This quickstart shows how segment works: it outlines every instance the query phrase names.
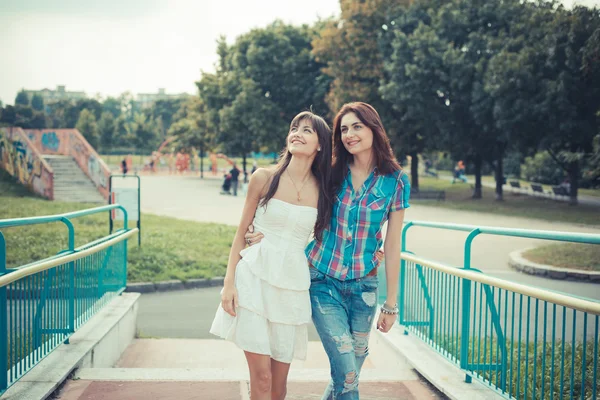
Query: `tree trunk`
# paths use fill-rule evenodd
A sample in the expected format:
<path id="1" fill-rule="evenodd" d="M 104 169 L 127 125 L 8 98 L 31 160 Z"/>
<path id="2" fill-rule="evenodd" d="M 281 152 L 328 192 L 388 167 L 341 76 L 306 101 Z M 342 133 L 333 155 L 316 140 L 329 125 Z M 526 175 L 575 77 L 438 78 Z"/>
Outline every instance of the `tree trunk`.
<path id="1" fill-rule="evenodd" d="M 481 199 L 482 197 L 482 187 L 481 183 L 482 165 L 483 164 L 482 157 L 478 155 L 479 156 L 476 156 L 474 161 L 475 173 L 475 186 L 474 186 L 472 198 L 475 199 Z"/>
<path id="2" fill-rule="evenodd" d="M 204 150 L 202 146 L 200 149 L 200 176 L 202 180 L 204 178 L 203 171 L 203 162 Z"/>
<path id="3" fill-rule="evenodd" d="M 411 188 L 416 192 L 420 191 L 419 190 L 419 185 L 418 168 L 419 162 L 418 157 L 418 153 L 416 153 L 416 152 L 411 154 Z"/>
<path id="4" fill-rule="evenodd" d="M 246 164 L 246 154 L 244 151 L 243 158 L 243 167 L 244 179 L 244 183 L 245 183 L 249 182 L 247 181 Z"/>
<path id="5" fill-rule="evenodd" d="M 579 161 L 575 161 L 570 163 L 568 173 L 570 186 L 569 193 L 570 201 L 569 199 L 569 204 L 574 206 L 578 204 L 578 198 L 579 170 L 580 168 Z"/>
<path id="6" fill-rule="evenodd" d="M 496 161 L 495 171 L 496 189 L 495 188 L 496 196 L 496 201 L 503 201 L 503 186 L 504 182 L 503 163 L 503 151 L 500 151 L 498 157 Z"/>

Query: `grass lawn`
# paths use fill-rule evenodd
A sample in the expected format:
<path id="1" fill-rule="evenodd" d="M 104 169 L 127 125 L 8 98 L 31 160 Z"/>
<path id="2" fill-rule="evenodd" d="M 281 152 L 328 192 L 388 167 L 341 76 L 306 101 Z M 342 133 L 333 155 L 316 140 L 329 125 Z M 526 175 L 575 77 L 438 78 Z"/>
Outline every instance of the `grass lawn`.
<path id="1" fill-rule="evenodd" d="M 185 280 L 195 278 L 205 278 L 224 276 L 228 258 L 230 245 L 236 228 L 224 225 L 192 222 L 166 217 L 142 214 L 142 247 L 137 247 L 137 238 L 132 238 L 129 242 L 129 263 L 128 278 L 129 282 L 151 281 L 155 282 L 173 279 Z M 62 250 L 67 248 L 67 228 L 61 223 L 49 224 L 3 229 L 7 244 L 7 263 L 9 268 L 19 266 L 51 256 Z M 0 171 L 0 219 L 57 214 L 98 206 L 87 204 L 54 202 L 35 197 L 22 187 L 11 182 L 7 175 Z M 77 247 L 108 234 L 108 219 L 106 213 L 74 219 Z"/>
<path id="2" fill-rule="evenodd" d="M 600 208 L 585 205 L 571 206 L 566 203 L 524 195 L 516 195 L 505 191 L 504 201 L 495 201 L 494 189 L 483 187 L 483 198 L 476 200 L 471 198 L 472 194 L 471 184 L 459 183 L 454 184 L 446 180 L 419 176 L 420 189 L 444 190 L 446 194 L 446 201 L 424 200 L 413 200 L 414 204 L 430 205 L 460 210 L 482 212 L 539 219 L 597 226 L 600 225 Z"/>
<path id="3" fill-rule="evenodd" d="M 595 197 L 600 197 L 600 189 L 585 189 L 579 188 L 578 193 L 579 195 L 583 195 Z M 483 175 L 482 178 L 482 183 L 487 184 L 495 184 L 495 177 L 491 175 Z M 520 182 L 521 187 L 525 187 L 530 188 L 531 182 L 522 179 L 518 179 L 508 178 L 506 183 L 516 180 Z M 452 176 L 451 171 L 440 171 L 441 176 L 447 178 Z M 552 192 L 552 185 L 543 184 L 542 186 L 545 192 Z M 475 175 L 467 175 L 468 178 L 473 181 L 475 180 Z"/>
<path id="4" fill-rule="evenodd" d="M 590 271 L 600 271 L 600 245 L 582 244 L 569 243 L 567 244 L 555 244 L 544 246 L 529 250 L 523 253 L 523 257 L 534 262 L 558 267 L 578 269 Z"/>

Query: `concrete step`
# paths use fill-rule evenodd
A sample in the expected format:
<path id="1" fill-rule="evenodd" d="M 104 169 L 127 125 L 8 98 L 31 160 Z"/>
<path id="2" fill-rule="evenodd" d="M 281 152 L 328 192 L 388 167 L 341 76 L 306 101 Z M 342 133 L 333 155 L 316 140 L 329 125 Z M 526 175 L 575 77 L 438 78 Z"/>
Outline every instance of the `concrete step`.
<path id="1" fill-rule="evenodd" d="M 50 164 L 54 173 L 54 199 L 59 201 L 93 203 L 105 203 L 105 199 L 100 194 L 96 186 L 80 168 L 73 158 L 68 156 L 46 156 L 44 157 Z"/>
<path id="2" fill-rule="evenodd" d="M 159 382 L 133 381 L 91 381 L 82 379 L 68 382 L 54 399 L 61 400 L 146 400 L 152 399 L 169 400 L 199 399 L 214 400 L 250 400 L 248 381 L 212 382 L 165 381 Z M 360 384 L 361 398 L 367 400 L 409 400 L 442 399 L 439 395 L 433 394 L 428 390 L 425 384 L 418 381 L 409 381 L 405 382 L 366 382 Z M 290 381 L 287 386 L 286 400 L 319 400 L 327 385 L 326 381 L 306 383 Z"/>

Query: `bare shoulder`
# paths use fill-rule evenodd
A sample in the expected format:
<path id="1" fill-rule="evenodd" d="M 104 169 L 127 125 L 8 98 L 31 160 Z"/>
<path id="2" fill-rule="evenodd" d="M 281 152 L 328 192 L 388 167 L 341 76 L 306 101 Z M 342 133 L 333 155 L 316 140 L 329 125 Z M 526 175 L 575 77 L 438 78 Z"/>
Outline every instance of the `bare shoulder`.
<path id="1" fill-rule="evenodd" d="M 254 193 L 258 198 L 263 197 L 264 193 L 266 193 L 266 189 L 270 183 L 275 171 L 275 168 L 258 168 L 252 175 L 249 182 L 248 189 L 248 193 Z"/>
<path id="2" fill-rule="evenodd" d="M 258 185 L 262 186 L 268 183 L 274 174 L 276 169 L 272 168 L 258 168 L 252 175 L 250 181 L 250 183 L 254 182 L 256 184 L 254 185 Z"/>

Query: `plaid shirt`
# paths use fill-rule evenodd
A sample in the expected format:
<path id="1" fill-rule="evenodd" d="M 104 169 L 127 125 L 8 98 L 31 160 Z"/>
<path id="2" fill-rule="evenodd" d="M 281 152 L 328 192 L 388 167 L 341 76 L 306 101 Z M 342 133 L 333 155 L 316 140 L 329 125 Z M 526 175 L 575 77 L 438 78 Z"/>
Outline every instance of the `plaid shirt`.
<path id="1" fill-rule="evenodd" d="M 350 170 L 343 182 L 334 204 L 330 225 L 323 233 L 323 240 L 319 243 L 313 240 L 306 248 L 306 253 L 309 263 L 318 270 L 334 278 L 342 281 L 364 277 L 381 263 L 376 256 L 377 250 L 381 248 L 383 243 L 382 234 L 382 229 L 391 212 L 404 209 L 409 207 L 410 184 L 408 176 L 402 171 L 398 171 L 385 175 L 379 175 L 376 168 L 366 180 L 358 192 L 353 189 Z"/>

